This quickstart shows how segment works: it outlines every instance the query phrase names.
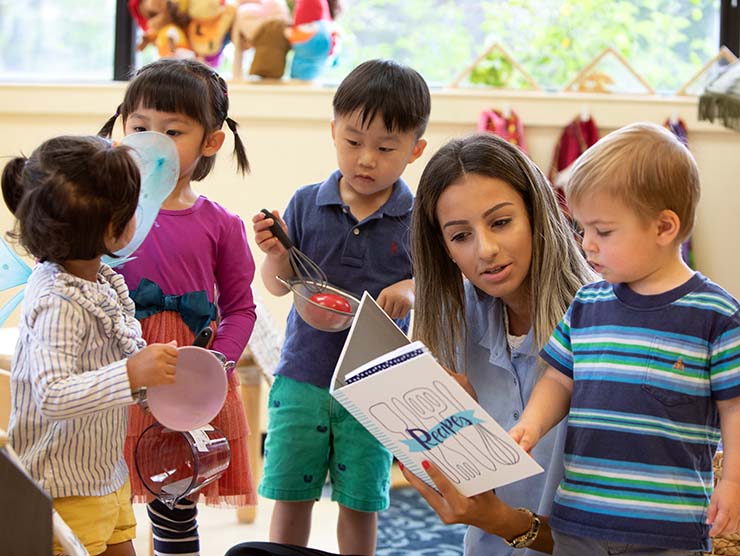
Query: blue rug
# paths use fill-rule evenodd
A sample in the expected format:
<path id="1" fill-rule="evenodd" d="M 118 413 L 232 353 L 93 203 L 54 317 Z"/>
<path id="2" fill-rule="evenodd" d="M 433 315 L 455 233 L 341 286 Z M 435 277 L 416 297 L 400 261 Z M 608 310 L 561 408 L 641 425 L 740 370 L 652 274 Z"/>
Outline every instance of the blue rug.
<path id="1" fill-rule="evenodd" d="M 459 556 L 463 554 L 463 539 L 466 528 L 464 525 L 445 525 L 416 490 L 410 487 L 391 489 L 389 509 L 378 513 L 378 538 L 376 556 Z"/>

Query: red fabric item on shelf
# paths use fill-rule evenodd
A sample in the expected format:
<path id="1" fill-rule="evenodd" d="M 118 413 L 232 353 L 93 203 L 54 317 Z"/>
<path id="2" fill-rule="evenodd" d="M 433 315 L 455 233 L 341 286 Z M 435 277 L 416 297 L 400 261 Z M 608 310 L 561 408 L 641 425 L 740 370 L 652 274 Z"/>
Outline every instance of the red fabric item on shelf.
<path id="1" fill-rule="evenodd" d="M 599 131 L 593 118 L 584 121 L 579 117 L 568 124 L 563 130 L 555 148 L 552 162 L 548 176 L 558 198 L 559 203 L 565 214 L 571 216 L 565 197 L 564 186 L 567 179 L 568 170 L 575 160 L 589 147 L 599 140 Z"/>
<path id="2" fill-rule="evenodd" d="M 524 127 L 516 113 L 512 109 L 507 117 L 500 110 L 488 109 L 481 112 L 478 125 L 478 130 L 490 132 L 504 139 L 510 143 L 517 146 L 527 155 L 527 150 L 525 142 Z"/>

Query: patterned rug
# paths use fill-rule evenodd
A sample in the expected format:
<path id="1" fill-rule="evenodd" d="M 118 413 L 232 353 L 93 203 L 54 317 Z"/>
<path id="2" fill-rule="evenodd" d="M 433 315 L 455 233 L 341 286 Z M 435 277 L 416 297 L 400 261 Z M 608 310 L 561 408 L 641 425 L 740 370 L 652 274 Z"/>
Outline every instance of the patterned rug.
<path id="1" fill-rule="evenodd" d="M 378 539 L 376 556 L 459 556 L 463 554 L 463 537 L 467 526 L 461 525 L 445 525 L 416 490 L 410 487 L 391 489 L 389 509 L 378 513 Z"/>

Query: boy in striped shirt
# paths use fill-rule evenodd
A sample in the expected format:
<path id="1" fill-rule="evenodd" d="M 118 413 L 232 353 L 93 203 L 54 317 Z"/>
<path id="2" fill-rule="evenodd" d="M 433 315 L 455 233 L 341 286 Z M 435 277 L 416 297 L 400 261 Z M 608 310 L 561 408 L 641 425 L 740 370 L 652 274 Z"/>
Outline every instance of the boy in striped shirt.
<path id="1" fill-rule="evenodd" d="M 582 229 L 582 250 L 603 281 L 583 286 L 540 355 L 548 365 L 519 422 L 509 434 L 529 451 L 545 433 L 567 415 L 568 433 L 565 449 L 565 475 L 557 491 L 550 519 L 557 555 L 687 555 L 711 550 L 709 537 L 738 531 L 740 520 L 740 303 L 722 288 L 684 264 L 679 245 L 691 232 L 700 192 L 698 172 L 693 156 L 670 132 L 654 124 L 639 123 L 620 128 L 595 144 L 577 161 L 567 187 L 568 204 Z M 712 458 L 721 439 L 725 447 L 724 476 L 713 493 Z"/>

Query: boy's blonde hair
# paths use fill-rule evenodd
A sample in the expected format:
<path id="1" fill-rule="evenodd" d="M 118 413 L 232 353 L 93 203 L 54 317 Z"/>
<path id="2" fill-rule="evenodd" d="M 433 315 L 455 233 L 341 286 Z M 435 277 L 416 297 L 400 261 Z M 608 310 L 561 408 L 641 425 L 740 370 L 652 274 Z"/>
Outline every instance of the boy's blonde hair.
<path id="1" fill-rule="evenodd" d="M 680 230 L 676 241 L 681 242 L 688 238 L 694 225 L 695 212 L 700 196 L 700 182 L 696 162 L 689 150 L 668 130 L 656 124 L 643 122 L 628 125 L 608 134 L 587 150 L 575 163 L 566 187 L 566 195 L 569 205 L 576 205 L 587 195 L 599 192 L 614 196 L 636 211 L 642 219 L 654 218 L 662 210 L 672 210 L 680 218 Z"/>

